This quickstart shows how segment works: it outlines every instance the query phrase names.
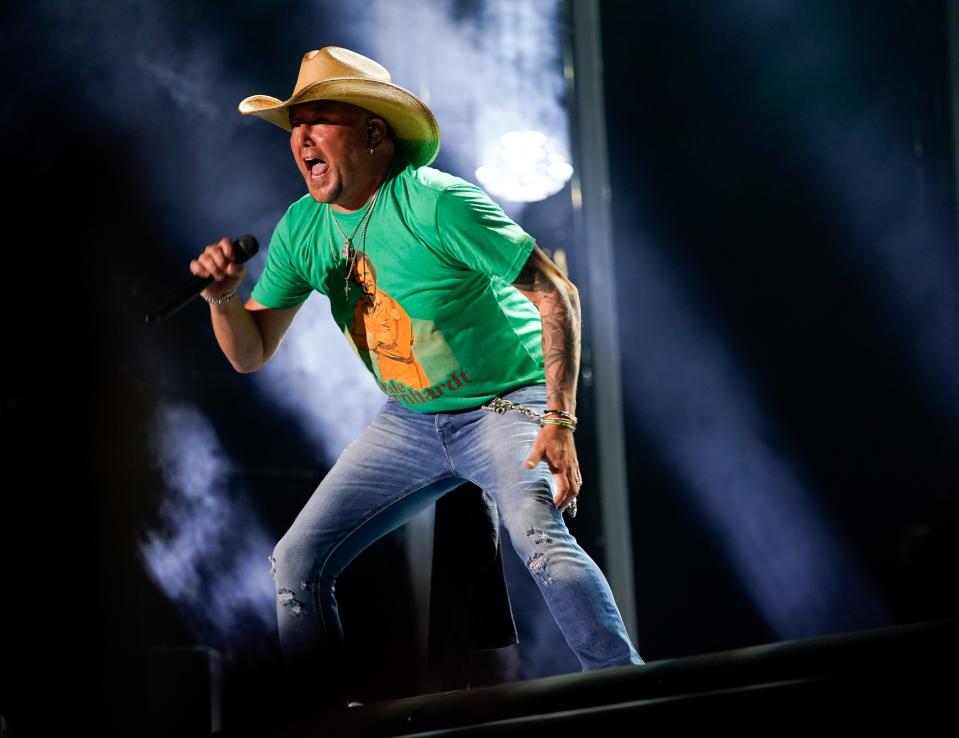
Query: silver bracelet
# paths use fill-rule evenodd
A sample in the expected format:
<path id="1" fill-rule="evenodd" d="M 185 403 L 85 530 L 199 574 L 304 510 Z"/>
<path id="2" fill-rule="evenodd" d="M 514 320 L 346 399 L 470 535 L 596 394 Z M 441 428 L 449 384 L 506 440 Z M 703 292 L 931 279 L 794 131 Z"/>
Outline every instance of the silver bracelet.
<path id="1" fill-rule="evenodd" d="M 200 295 L 207 303 L 214 305 L 220 305 L 228 301 L 237 296 L 237 289 L 233 289 L 232 291 L 223 295 L 216 297 L 208 297 L 201 292 Z"/>

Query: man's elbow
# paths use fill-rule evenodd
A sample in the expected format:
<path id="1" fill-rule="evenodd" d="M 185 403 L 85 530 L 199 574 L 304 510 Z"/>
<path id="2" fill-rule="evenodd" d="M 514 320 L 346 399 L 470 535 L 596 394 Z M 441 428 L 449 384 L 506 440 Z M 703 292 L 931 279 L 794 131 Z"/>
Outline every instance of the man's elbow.
<path id="1" fill-rule="evenodd" d="M 570 281 L 567 278 L 560 289 L 564 297 L 564 302 L 567 307 L 567 310 L 573 320 L 577 322 L 581 321 L 581 305 L 578 288 Z"/>
<path id="2" fill-rule="evenodd" d="M 241 374 L 249 374 L 257 371 L 265 365 L 267 360 L 261 356 L 250 356 L 246 357 L 228 357 L 231 364 L 235 371 Z"/>
<path id="3" fill-rule="evenodd" d="M 578 289 L 573 282 L 563 275 L 562 275 L 553 283 L 572 301 L 578 301 L 579 295 Z"/>

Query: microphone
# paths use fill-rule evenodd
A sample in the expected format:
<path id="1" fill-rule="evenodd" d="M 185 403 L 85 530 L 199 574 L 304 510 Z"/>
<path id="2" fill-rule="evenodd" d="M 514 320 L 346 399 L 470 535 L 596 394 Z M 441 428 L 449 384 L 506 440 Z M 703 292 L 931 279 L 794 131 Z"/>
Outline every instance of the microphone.
<path id="1" fill-rule="evenodd" d="M 193 275 L 190 281 L 163 303 L 152 313 L 146 315 L 145 322 L 150 324 L 168 319 L 196 297 L 204 289 L 215 282 L 214 277 L 201 277 Z M 251 235 L 247 234 L 232 242 L 234 253 L 233 263 L 238 264 L 244 263 L 255 255 L 259 248 L 258 241 Z"/>

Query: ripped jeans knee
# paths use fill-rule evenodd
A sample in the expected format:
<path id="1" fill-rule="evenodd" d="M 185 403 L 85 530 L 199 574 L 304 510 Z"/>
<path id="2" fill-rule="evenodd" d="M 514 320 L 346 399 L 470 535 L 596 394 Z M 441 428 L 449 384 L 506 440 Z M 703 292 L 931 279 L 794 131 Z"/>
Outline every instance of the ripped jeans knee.
<path id="1" fill-rule="evenodd" d="M 301 617 L 308 614 L 310 606 L 313 600 L 314 585 L 305 578 L 300 578 L 295 585 L 296 589 L 286 586 L 277 588 L 277 551 L 272 555 L 267 556 L 271 563 L 271 573 L 276 591 L 277 602 L 280 607 L 288 609 L 289 613 L 295 617 Z"/>

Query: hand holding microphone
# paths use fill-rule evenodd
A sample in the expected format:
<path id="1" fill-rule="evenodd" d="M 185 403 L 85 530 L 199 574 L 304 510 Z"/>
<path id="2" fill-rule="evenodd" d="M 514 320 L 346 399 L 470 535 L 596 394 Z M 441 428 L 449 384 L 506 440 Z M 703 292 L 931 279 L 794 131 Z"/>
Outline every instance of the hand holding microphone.
<path id="1" fill-rule="evenodd" d="M 146 316 L 146 322 L 151 323 L 168 319 L 202 292 L 208 300 L 214 300 L 227 295 L 238 287 L 246 273 L 244 263 L 257 253 L 260 245 L 252 235 L 244 235 L 234 242 L 225 237 L 215 244 L 208 245 L 198 258 L 190 261 L 191 280 L 152 313 Z"/>
<path id="2" fill-rule="evenodd" d="M 245 267 L 242 261 L 235 261 L 235 249 L 233 243 L 228 237 L 224 237 L 217 243 L 208 245 L 198 257 L 190 262 L 190 271 L 199 278 L 212 278 L 211 285 L 202 291 L 202 296 L 209 299 L 215 299 L 226 295 L 235 290 L 242 281 L 245 275 Z"/>

